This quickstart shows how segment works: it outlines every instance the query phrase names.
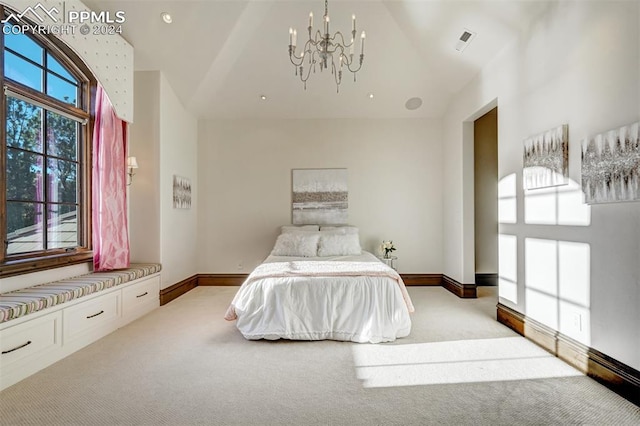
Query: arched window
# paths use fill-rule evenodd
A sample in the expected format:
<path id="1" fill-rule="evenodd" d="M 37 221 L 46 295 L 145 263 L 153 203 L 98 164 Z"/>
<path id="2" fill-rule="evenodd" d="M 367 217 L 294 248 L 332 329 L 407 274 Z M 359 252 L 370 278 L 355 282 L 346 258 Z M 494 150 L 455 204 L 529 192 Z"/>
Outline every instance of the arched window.
<path id="1" fill-rule="evenodd" d="M 0 236 L 4 242 L 0 256 L 0 276 L 25 272 L 84 261 L 91 259 L 90 226 L 91 109 L 90 94 L 95 81 L 86 67 L 69 49 L 52 36 L 22 32 L 22 26 L 9 20 L 3 24 L 2 39 L 3 63 L 2 70 L 3 104 L 0 110 L 0 116 L 4 122 L 0 147 Z M 6 21 L 8 14 L 7 9 L 2 11 Z"/>

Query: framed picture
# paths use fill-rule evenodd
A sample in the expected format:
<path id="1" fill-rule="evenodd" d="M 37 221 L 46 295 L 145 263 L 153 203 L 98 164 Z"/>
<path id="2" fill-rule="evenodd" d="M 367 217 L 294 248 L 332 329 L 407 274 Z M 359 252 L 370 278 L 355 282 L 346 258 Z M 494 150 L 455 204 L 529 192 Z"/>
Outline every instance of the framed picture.
<path id="1" fill-rule="evenodd" d="M 523 185 L 524 189 L 535 189 L 568 184 L 568 125 L 565 124 L 540 134 L 528 138 L 524 141 L 523 170 Z"/>
<path id="2" fill-rule="evenodd" d="M 292 169 L 292 224 L 346 224 L 348 217 L 348 202 L 347 169 Z"/>
<path id="3" fill-rule="evenodd" d="M 589 204 L 630 201 L 640 201 L 640 121 L 626 126 L 587 138 L 582 141 L 582 158 L 581 173 L 582 189 L 585 195 L 585 201 Z"/>
<path id="4" fill-rule="evenodd" d="M 185 177 L 174 175 L 173 178 L 173 207 L 177 209 L 191 209 L 191 186 L 190 179 Z"/>

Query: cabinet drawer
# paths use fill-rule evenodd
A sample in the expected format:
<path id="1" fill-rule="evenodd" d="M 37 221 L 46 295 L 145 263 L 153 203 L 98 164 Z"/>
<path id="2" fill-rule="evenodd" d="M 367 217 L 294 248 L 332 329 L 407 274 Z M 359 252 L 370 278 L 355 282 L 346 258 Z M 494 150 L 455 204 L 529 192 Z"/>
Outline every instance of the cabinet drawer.
<path id="1" fill-rule="evenodd" d="M 157 276 L 152 278 L 147 279 L 123 289 L 123 315 L 126 317 L 137 317 L 146 313 L 159 305 L 160 276 Z"/>
<path id="2" fill-rule="evenodd" d="M 104 327 L 116 322 L 120 317 L 120 291 L 114 291 L 63 310 L 64 328 L 64 338 L 65 344 L 79 336 L 100 329 L 99 335 L 105 334 L 102 332 Z"/>
<path id="3" fill-rule="evenodd" d="M 3 374 L 13 369 L 17 369 L 20 364 L 30 362 L 33 358 L 48 352 L 55 352 L 57 348 L 61 348 L 61 317 L 60 312 L 56 312 L 5 329 L 0 332 L 0 346 L 2 354 L 0 356 L 0 370 Z"/>

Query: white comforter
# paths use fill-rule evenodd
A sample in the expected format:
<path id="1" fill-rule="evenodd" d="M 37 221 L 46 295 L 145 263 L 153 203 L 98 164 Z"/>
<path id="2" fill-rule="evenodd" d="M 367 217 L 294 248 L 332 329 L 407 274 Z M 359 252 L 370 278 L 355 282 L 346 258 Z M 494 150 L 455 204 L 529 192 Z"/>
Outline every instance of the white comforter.
<path id="1" fill-rule="evenodd" d="M 409 313 L 413 311 L 413 305 L 400 276 L 370 253 L 360 255 L 325 258 L 296 258 L 271 256 L 253 271 L 238 291 L 225 315 L 226 320 L 236 320 L 237 327 L 246 339 L 271 339 L 319 340 L 326 339 L 374 343 L 391 341 L 410 334 L 411 324 Z"/>

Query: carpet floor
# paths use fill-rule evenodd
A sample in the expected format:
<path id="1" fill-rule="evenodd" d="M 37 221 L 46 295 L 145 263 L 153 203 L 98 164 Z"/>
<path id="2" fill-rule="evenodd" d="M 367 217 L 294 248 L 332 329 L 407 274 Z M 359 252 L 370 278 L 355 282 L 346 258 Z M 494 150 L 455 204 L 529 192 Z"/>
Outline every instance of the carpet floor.
<path id="1" fill-rule="evenodd" d="M 456 425 L 640 425 L 640 408 L 595 382 L 495 321 L 496 287 L 479 287 L 479 299 L 460 299 L 440 287 L 409 287 L 416 310 L 411 335 L 392 343 L 375 345 L 338 342 L 246 341 L 233 324 L 221 318 L 238 287 L 198 287 L 179 298 L 0 393 L 0 424 L 5 425 Z"/>

